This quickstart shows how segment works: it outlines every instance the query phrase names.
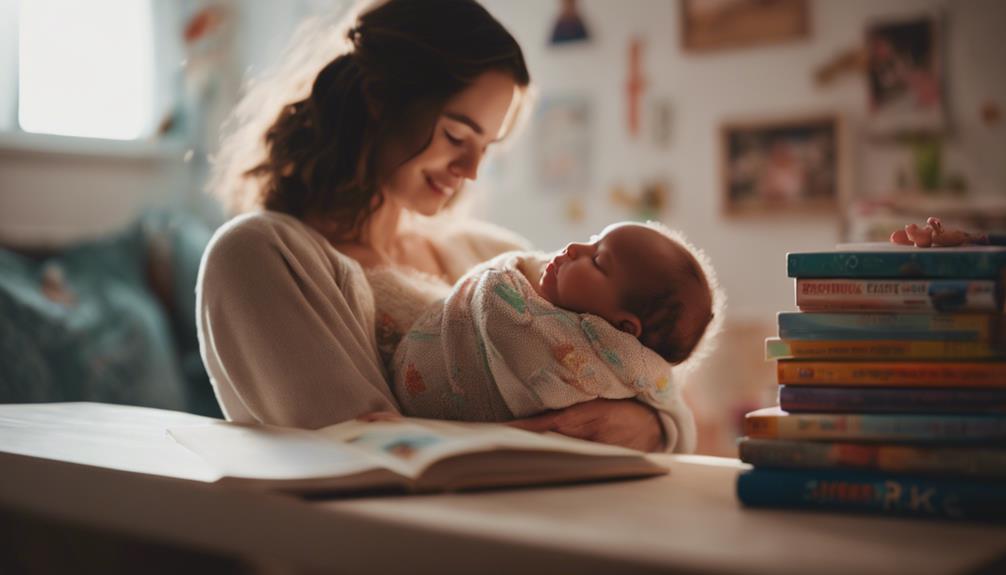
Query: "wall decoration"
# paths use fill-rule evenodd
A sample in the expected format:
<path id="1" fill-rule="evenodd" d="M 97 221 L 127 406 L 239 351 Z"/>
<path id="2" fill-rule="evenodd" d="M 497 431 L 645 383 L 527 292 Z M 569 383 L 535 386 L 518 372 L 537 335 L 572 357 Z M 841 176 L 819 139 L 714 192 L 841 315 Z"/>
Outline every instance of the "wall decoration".
<path id="1" fill-rule="evenodd" d="M 538 185 L 542 192 L 583 194 L 587 193 L 591 185 L 591 160 L 593 136 L 593 112 L 590 100 L 582 96 L 544 98 L 539 105 L 535 122 L 534 150 Z"/>
<path id="2" fill-rule="evenodd" d="M 586 215 L 586 211 L 583 200 L 579 198 L 570 198 L 566 205 L 565 215 L 568 221 L 572 223 L 578 223 L 583 221 Z"/>
<path id="3" fill-rule="evenodd" d="M 577 0 L 560 0 L 560 11 L 553 26 L 549 43 L 555 45 L 583 42 L 589 40 L 589 32 L 577 6 Z"/>
<path id="4" fill-rule="evenodd" d="M 670 100 L 666 98 L 657 98 L 652 101 L 650 105 L 650 119 L 649 123 L 650 139 L 653 146 L 658 149 L 669 149 L 672 139 L 672 132 L 673 108 Z"/>
<path id="5" fill-rule="evenodd" d="M 620 184 L 613 186 L 609 192 L 609 201 L 614 205 L 627 210 L 632 213 L 634 218 L 640 220 L 658 220 L 665 211 L 669 208 L 671 192 L 670 182 L 665 178 L 656 178 L 643 184 L 637 192 L 631 192 Z"/>
<path id="6" fill-rule="evenodd" d="M 681 10 L 680 14 L 682 45 L 686 51 L 698 52 L 783 42 L 805 38 L 809 35 L 809 9 L 807 0 L 681 0 Z"/>
<path id="7" fill-rule="evenodd" d="M 871 114 L 870 130 L 875 134 L 898 135 L 909 133 L 939 133 L 945 128 L 942 43 L 940 20 L 936 16 L 924 15 L 915 18 L 875 23 L 869 26 L 866 33 L 868 91 Z"/>
<path id="8" fill-rule="evenodd" d="M 841 151 L 842 129 L 840 119 L 834 114 L 747 122 L 735 122 L 724 125 L 721 132 L 722 174 L 725 213 L 732 215 L 779 212 L 807 212 L 836 210 L 841 193 L 844 158 Z"/>
<path id="9" fill-rule="evenodd" d="M 631 38 L 629 46 L 629 73 L 626 85 L 627 109 L 627 126 L 630 137 L 634 138 L 638 136 L 640 125 L 640 103 L 646 87 L 646 79 L 643 73 L 642 62 L 643 41 L 638 38 Z"/>

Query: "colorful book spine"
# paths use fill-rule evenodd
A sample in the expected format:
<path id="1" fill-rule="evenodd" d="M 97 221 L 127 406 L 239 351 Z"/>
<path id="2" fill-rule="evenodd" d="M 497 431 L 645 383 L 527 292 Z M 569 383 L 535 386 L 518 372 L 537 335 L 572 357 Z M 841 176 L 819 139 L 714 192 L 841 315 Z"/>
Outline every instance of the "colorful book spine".
<path id="1" fill-rule="evenodd" d="M 779 407 L 786 412 L 889 413 L 971 413 L 1006 414 L 1006 389 L 930 388 L 894 388 L 824 387 L 782 385 L 778 387 Z"/>
<path id="2" fill-rule="evenodd" d="M 857 471 L 755 469 L 743 472 L 738 476 L 737 495 L 743 504 L 756 507 L 772 507 L 830 509 L 888 514 L 957 519 L 1006 520 L 1006 491 L 1001 484 L 974 481 L 924 478 Z"/>
<path id="3" fill-rule="evenodd" d="M 813 252 L 791 253 L 787 254 L 788 277 L 801 278 L 914 278 L 999 279 L 1002 270 L 1006 265 L 1006 249 L 999 247 L 947 248 L 918 249 L 914 248 L 895 248 L 888 245 L 884 248 L 873 245 L 861 246 L 851 246 L 847 249 Z"/>
<path id="4" fill-rule="evenodd" d="M 814 361 L 780 360 L 777 364 L 777 382 L 782 385 L 809 385 L 905 387 L 969 387 L 1006 389 L 1006 362 L 890 362 L 868 361 Z"/>
<path id="5" fill-rule="evenodd" d="M 741 460 L 760 468 L 817 469 L 854 469 L 933 476 L 947 475 L 977 479 L 1006 480 L 1006 448 L 967 447 L 963 446 L 945 447 L 916 445 L 797 441 L 745 438 L 739 444 L 739 455 Z"/>
<path id="6" fill-rule="evenodd" d="M 778 338 L 767 338 L 765 344 L 766 360 L 787 359 L 847 359 L 852 360 L 921 359 L 944 360 L 996 359 L 1004 357 L 1003 350 L 998 343 L 982 342 L 878 340 L 840 340 L 836 341 L 818 340 L 782 340 Z"/>
<path id="7" fill-rule="evenodd" d="M 963 442 L 989 442 L 1006 440 L 1006 416 L 987 415 L 909 414 L 850 414 L 828 413 L 788 413 L 775 406 L 746 414 L 744 421 L 744 434 L 752 438 L 806 440 L 847 440 L 885 442 L 904 441 Z"/>
<path id="8" fill-rule="evenodd" d="M 947 279 L 921 280 L 847 279 L 820 279 L 798 278 L 796 282 L 796 305 L 805 311 L 850 310 L 862 311 L 867 310 L 913 312 L 994 312 L 1002 310 L 1002 294 L 998 282 L 986 280 L 951 280 Z"/>
<path id="9" fill-rule="evenodd" d="M 1003 333 L 1006 326 L 1003 316 L 996 314 L 910 314 L 888 313 L 819 313 L 781 312 L 777 316 L 779 338 L 798 340 L 888 340 L 994 341 L 1006 340 Z"/>

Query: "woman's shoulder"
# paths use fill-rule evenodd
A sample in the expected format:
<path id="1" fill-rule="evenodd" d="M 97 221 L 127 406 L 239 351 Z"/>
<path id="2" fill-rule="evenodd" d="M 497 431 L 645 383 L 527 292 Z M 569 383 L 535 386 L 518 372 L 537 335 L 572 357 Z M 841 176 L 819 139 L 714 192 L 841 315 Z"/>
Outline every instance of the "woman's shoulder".
<path id="1" fill-rule="evenodd" d="M 218 228 L 209 243 L 204 262 L 229 260 L 229 267 L 251 267 L 261 269 L 271 261 L 270 254 L 282 254 L 284 259 L 292 258 L 302 262 L 312 262 L 332 269 L 339 276 L 349 275 L 362 278 L 362 269 L 355 260 L 334 248 L 322 235 L 302 221 L 292 216 L 272 211 L 261 211 L 236 216 Z"/>

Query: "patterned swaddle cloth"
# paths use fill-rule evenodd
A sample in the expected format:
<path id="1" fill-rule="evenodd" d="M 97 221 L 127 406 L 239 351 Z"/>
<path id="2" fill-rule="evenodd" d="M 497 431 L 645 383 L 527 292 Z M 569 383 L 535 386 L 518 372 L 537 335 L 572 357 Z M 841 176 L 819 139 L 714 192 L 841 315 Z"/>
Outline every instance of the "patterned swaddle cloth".
<path id="1" fill-rule="evenodd" d="M 398 346 L 392 364 L 394 391 L 404 414 L 409 416 L 474 421 L 498 421 L 520 418 L 598 398 L 620 399 L 636 397 L 690 426 L 694 424 L 671 377 L 671 365 L 632 336 L 612 326 L 600 317 L 568 311 L 554 306 L 537 294 L 520 269 L 520 261 L 542 256 L 513 251 L 481 264 L 459 280 L 445 299 L 436 302 L 417 319 Z"/>

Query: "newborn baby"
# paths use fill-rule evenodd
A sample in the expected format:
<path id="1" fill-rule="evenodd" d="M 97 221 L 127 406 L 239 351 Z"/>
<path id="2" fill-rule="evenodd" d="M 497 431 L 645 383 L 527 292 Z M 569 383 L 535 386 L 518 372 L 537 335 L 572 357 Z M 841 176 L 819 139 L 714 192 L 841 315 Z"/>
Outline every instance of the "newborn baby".
<path id="1" fill-rule="evenodd" d="M 693 449 L 695 434 L 693 418 L 671 376 L 671 367 L 691 356 L 713 320 L 720 299 L 711 270 L 699 252 L 659 224 L 612 224 L 588 243 L 572 243 L 553 257 L 527 252 L 508 252 L 473 269 L 455 284 L 447 298 L 433 304 L 403 337 L 392 360 L 393 388 L 405 416 L 472 421 L 508 421 L 598 398 L 620 399 L 636 397 L 668 416 L 675 429 L 667 430 L 668 450 L 685 451 Z"/>

